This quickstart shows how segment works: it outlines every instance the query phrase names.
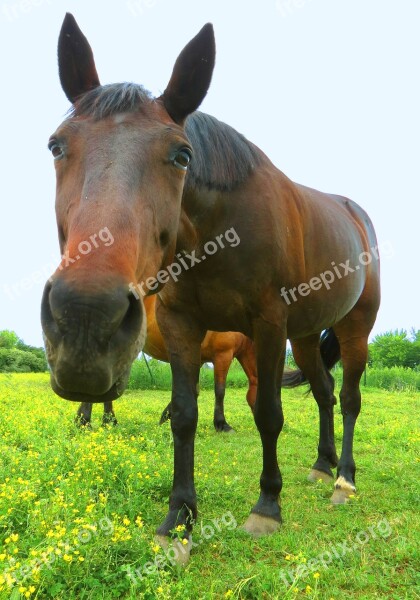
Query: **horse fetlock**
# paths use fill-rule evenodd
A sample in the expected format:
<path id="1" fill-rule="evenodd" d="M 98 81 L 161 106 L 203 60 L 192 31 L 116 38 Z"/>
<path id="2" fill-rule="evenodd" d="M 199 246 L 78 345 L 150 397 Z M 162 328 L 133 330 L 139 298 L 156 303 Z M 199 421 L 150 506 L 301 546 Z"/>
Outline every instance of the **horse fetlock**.
<path id="1" fill-rule="evenodd" d="M 162 525 L 158 528 L 157 533 L 159 535 L 170 537 L 176 536 L 177 537 L 181 534 L 185 536 L 191 532 L 196 519 L 197 513 L 196 504 L 192 502 L 188 506 L 185 502 L 180 509 L 170 509 Z"/>

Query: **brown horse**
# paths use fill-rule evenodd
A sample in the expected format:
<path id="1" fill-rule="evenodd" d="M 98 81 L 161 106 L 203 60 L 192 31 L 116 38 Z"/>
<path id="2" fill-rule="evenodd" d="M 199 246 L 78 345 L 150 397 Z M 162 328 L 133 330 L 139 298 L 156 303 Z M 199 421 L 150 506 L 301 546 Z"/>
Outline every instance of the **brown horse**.
<path id="1" fill-rule="evenodd" d="M 252 411 L 256 400 L 257 380 L 255 355 L 252 341 L 239 332 L 212 332 L 208 331 L 201 345 L 201 358 L 202 364 L 209 362 L 214 364 L 214 389 L 215 395 L 214 418 L 213 422 L 216 431 L 225 432 L 233 431 L 232 427 L 227 423 L 224 413 L 224 402 L 227 374 L 234 358 L 239 361 L 248 379 L 248 389 L 246 399 Z M 155 315 L 156 296 L 150 296 L 143 299 L 147 318 L 147 335 L 143 351 L 150 356 L 165 362 L 169 362 L 169 358 L 164 341 L 159 329 Z M 83 426 L 90 425 L 93 404 L 89 402 L 82 402 L 77 412 L 76 423 Z M 117 422 L 112 401 L 104 402 L 103 424 L 117 425 Z M 170 403 L 162 413 L 160 425 L 170 417 Z"/>
<path id="2" fill-rule="evenodd" d="M 59 39 L 59 68 L 61 84 L 72 105 L 71 113 L 50 138 L 49 147 L 55 159 L 57 181 L 56 210 L 63 262 L 45 287 L 42 303 L 42 318 L 53 388 L 64 399 L 97 402 L 112 400 L 123 393 L 131 364 L 144 344 L 147 329 L 142 294 L 158 293 L 157 319 L 169 354 L 173 379 L 171 421 L 174 443 L 174 477 L 168 515 L 158 530 L 162 545 L 167 543 L 175 526 L 185 526 L 181 562 L 188 559 L 190 534 L 197 510 L 194 480 L 194 440 L 198 415 L 197 400 L 201 344 L 207 331 L 240 331 L 255 342 L 258 384 L 254 415 L 263 447 L 260 496 L 244 526 L 254 536 L 276 531 L 281 521 L 279 495 L 283 484 L 275 452 L 283 421 L 280 397 L 287 337 L 301 371 L 287 378 L 289 385 L 308 380 L 319 408 L 320 423 L 318 456 L 310 476 L 332 476 L 331 468 L 338 466 L 333 502 L 344 502 L 355 492 L 354 429 L 361 404 L 359 384 L 366 363 L 368 338 L 379 308 L 379 265 L 375 234 L 370 219 L 358 205 L 346 198 L 324 193 L 293 183 L 269 161 L 263 152 L 230 127 L 205 114 L 195 112 L 209 89 L 215 58 L 213 26 L 207 24 L 179 55 L 164 94 L 155 99 L 138 84 L 100 85 L 90 46 L 71 15 L 66 16 Z M 333 425 L 334 385 L 328 369 L 342 356 L 343 380 L 340 398 L 344 430 L 341 456 L 337 464 Z M 112 234 L 113 243 L 105 247 L 97 241 Z M 270 109 L 270 97 L 263 97 L 264 110 Z"/>

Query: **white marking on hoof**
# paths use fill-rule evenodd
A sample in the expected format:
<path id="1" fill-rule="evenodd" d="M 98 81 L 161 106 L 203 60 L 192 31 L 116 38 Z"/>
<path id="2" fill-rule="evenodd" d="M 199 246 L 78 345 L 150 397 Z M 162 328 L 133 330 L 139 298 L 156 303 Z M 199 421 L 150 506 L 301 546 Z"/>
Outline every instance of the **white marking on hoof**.
<path id="1" fill-rule="evenodd" d="M 243 529 L 255 537 L 259 537 L 263 535 L 266 535 L 274 533 L 280 528 L 280 523 L 274 519 L 254 513 L 251 513 L 247 520 L 244 524 L 242 528 Z"/>
<path id="2" fill-rule="evenodd" d="M 182 567 L 186 566 L 189 560 L 192 546 L 192 539 L 191 535 L 187 538 L 187 543 L 182 543 L 183 540 L 176 539 L 172 539 L 166 536 L 156 535 L 155 540 L 162 548 L 167 556 L 168 560 L 171 564 L 175 564 Z"/>
<path id="3" fill-rule="evenodd" d="M 316 469 L 312 469 L 308 475 L 308 481 L 313 482 L 317 482 L 320 480 L 325 483 L 329 484 L 333 482 L 333 477 L 324 472 L 320 471 Z"/>
<path id="4" fill-rule="evenodd" d="M 347 481 L 344 477 L 340 476 L 337 480 L 335 484 L 335 489 L 331 501 L 334 504 L 343 504 L 347 503 L 350 498 L 355 495 L 356 489 L 354 485 Z"/>

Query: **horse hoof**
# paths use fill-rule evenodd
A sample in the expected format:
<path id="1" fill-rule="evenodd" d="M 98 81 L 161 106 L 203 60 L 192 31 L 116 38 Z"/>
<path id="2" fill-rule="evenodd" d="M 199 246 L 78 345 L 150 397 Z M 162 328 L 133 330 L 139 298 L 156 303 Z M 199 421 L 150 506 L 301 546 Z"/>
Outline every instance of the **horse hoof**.
<path id="1" fill-rule="evenodd" d="M 316 469 L 312 469 L 308 475 L 308 481 L 313 482 L 317 482 L 320 480 L 325 483 L 329 484 L 333 482 L 334 478 L 334 477 L 322 471 L 320 471 Z"/>
<path id="2" fill-rule="evenodd" d="M 77 417 L 76 415 L 74 422 L 76 426 L 77 427 L 83 429 L 92 429 L 91 422 L 86 420 L 84 417 L 78 415 Z"/>
<path id="3" fill-rule="evenodd" d="M 191 535 L 185 539 L 187 543 L 181 543 L 185 540 L 173 539 L 166 536 L 156 534 L 155 537 L 155 542 L 161 546 L 168 559 L 171 564 L 185 567 L 189 561 L 192 544 L 192 539 Z"/>
<path id="4" fill-rule="evenodd" d="M 263 516 L 255 513 L 251 513 L 247 520 L 241 528 L 253 536 L 258 537 L 275 533 L 280 527 L 281 523 L 278 521 L 269 517 Z"/>
<path id="5" fill-rule="evenodd" d="M 343 476 L 339 476 L 335 484 L 335 489 L 331 501 L 335 505 L 347 503 L 351 497 L 355 495 L 356 489 L 354 485 L 346 480 Z"/>
<path id="6" fill-rule="evenodd" d="M 235 433 L 235 430 L 226 422 L 224 423 L 218 424 L 214 424 L 215 428 L 215 429 L 217 432 L 228 433 Z"/>
<path id="7" fill-rule="evenodd" d="M 102 419 L 102 425 L 103 427 L 110 426 L 114 426 L 114 427 L 118 425 L 118 421 L 117 421 L 116 417 L 108 417 Z"/>
<path id="8" fill-rule="evenodd" d="M 170 410 L 166 409 L 162 412 L 162 414 L 160 418 L 159 425 L 163 425 L 166 421 L 170 420 L 171 416 Z"/>

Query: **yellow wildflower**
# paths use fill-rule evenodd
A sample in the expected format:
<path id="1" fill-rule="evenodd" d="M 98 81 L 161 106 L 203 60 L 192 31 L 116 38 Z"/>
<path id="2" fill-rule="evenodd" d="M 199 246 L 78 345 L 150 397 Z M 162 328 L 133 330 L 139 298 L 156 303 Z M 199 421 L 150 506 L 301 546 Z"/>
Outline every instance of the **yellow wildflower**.
<path id="1" fill-rule="evenodd" d="M 141 516 L 138 516 L 135 521 L 136 525 L 140 528 L 141 528 L 145 525 L 144 524 L 142 520 Z"/>

